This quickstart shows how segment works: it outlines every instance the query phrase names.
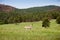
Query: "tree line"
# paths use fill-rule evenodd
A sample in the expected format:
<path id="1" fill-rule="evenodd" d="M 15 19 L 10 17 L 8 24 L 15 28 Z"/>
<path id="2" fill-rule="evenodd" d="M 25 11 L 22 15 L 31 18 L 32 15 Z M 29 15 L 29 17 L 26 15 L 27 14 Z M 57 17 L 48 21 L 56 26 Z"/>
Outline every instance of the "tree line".
<path id="1" fill-rule="evenodd" d="M 32 12 L 19 12 L 13 11 L 15 12 L 4 13 L 6 12 L 0 12 L 0 24 L 5 24 L 14 23 L 27 22 L 40 21 L 44 19 L 44 18 L 48 18 L 49 20 L 54 19 L 56 19 L 59 15 L 60 17 L 60 11 L 53 11 L 41 12 L 34 12 L 36 13 Z"/>

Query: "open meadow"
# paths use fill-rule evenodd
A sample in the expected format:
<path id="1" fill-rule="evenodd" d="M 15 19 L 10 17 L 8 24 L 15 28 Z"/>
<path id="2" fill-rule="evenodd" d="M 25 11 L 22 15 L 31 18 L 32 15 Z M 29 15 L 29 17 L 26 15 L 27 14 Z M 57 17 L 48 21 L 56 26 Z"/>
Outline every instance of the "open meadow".
<path id="1" fill-rule="evenodd" d="M 16 24 L 8 24 L 0 25 L 0 40 L 60 40 L 60 25 L 56 24 L 55 20 L 51 20 L 50 27 L 46 28 L 43 28 L 42 25 L 42 21 L 34 22 L 24 22 Z M 27 29 L 23 28 L 28 25 L 30 25 L 33 24 L 32 27 L 31 31 L 30 29 L 25 30 Z"/>

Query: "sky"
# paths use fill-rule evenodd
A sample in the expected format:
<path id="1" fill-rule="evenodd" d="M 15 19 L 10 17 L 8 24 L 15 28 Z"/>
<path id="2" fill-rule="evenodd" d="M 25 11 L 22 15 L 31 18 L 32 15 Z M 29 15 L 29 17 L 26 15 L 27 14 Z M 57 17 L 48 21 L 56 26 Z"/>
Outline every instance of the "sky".
<path id="1" fill-rule="evenodd" d="M 40 6 L 53 5 L 55 5 L 60 6 L 60 0 L 0 0 L 0 4 L 10 5 L 11 6 L 22 9 L 25 8 L 35 7 Z"/>

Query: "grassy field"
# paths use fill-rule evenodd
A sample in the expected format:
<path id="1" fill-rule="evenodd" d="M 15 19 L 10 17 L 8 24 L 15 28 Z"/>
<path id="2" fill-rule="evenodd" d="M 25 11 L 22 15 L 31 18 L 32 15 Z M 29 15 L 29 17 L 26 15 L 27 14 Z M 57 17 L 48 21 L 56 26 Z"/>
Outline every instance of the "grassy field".
<path id="1" fill-rule="evenodd" d="M 55 20 L 51 20 L 50 27 L 48 28 L 44 28 L 40 25 L 42 25 L 42 21 L 34 22 L 28 22 L 18 23 L 17 25 L 15 24 L 8 24 L 0 25 L 0 40 L 60 40 L 60 25 L 56 24 Z M 33 26 L 31 30 L 27 29 L 29 30 L 24 29 L 24 26 L 29 25 L 30 25 L 33 24 Z"/>

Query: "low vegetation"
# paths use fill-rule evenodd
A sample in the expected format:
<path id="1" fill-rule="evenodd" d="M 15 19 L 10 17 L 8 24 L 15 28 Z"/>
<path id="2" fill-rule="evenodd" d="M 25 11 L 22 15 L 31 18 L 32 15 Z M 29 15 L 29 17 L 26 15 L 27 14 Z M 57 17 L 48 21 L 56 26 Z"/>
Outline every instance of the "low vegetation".
<path id="1" fill-rule="evenodd" d="M 26 22 L 18 23 L 18 25 L 14 24 L 8 24 L 0 25 L 0 40 L 60 40 L 60 27 L 56 22 L 56 20 L 51 20 L 50 22 L 50 26 L 51 27 L 47 28 L 42 27 L 42 21 L 34 22 Z M 32 25 L 33 24 L 31 31 L 30 29 L 25 30 L 27 29 L 23 28 L 28 25 Z"/>

